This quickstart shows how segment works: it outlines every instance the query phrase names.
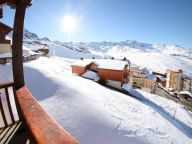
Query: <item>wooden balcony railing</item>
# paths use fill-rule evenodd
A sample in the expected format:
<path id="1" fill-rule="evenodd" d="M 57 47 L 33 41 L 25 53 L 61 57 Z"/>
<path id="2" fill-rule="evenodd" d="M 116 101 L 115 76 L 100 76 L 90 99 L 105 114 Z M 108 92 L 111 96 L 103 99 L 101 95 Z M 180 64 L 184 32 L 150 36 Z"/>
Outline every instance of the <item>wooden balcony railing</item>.
<path id="1" fill-rule="evenodd" d="M 16 91 L 16 95 L 20 108 L 23 118 L 24 118 L 27 125 L 32 134 L 32 135 L 37 143 L 44 144 L 78 144 L 78 142 L 71 136 L 53 120 L 42 108 L 26 87 L 25 86 Z"/>
<path id="2" fill-rule="evenodd" d="M 32 136 L 34 142 L 40 144 L 78 144 L 78 142 L 52 119 L 42 108 L 36 100 L 25 86 L 21 88 L 15 92 L 13 86 L 14 88 L 14 85 L 11 81 L 10 83 L 6 83 L 0 84 L 0 111 L 2 116 L 0 122 L 5 124 L 4 125 L 4 126 L 0 128 L 0 129 L 4 129 L 15 124 L 17 122 L 22 122 L 26 123 L 27 127 L 27 128 Z M 14 98 L 15 96 L 15 102 L 14 100 L 16 111 L 17 109 L 17 117 L 22 116 L 16 120 L 14 116 L 15 112 L 13 113 L 12 103 L 13 97 L 11 100 L 10 97 L 12 91 L 12 95 Z M 13 88 L 11 92 L 10 88 Z M 5 104 L 6 106 L 8 108 L 5 108 Z M 6 101 L 5 103 L 5 99 L 6 97 Z"/>
<path id="3" fill-rule="evenodd" d="M 4 83 L 0 84 L 0 112 L 2 117 L 1 118 L 1 125 L 0 129 L 3 129 L 14 124 L 19 122 L 18 111 L 18 110 L 15 105 L 15 100 L 14 93 L 13 82 L 8 82 L 10 83 Z M 11 102 L 12 100 L 12 104 Z"/>

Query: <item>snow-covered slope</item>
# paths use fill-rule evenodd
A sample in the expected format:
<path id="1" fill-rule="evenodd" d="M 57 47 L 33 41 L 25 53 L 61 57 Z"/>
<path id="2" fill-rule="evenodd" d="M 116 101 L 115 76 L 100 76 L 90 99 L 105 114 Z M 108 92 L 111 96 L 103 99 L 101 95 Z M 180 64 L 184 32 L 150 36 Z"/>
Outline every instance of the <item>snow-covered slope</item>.
<path id="1" fill-rule="evenodd" d="M 164 98 L 141 91 L 137 91 L 149 101 L 147 103 L 104 87 L 92 81 L 76 76 L 72 75 L 70 65 L 77 61 L 73 59 L 66 59 L 58 57 L 46 58 L 41 57 L 37 60 L 25 63 L 24 66 L 26 84 L 43 108 L 63 127 L 82 144 L 123 144 L 132 143 L 136 144 L 151 143 L 157 143 L 162 144 L 166 143 L 181 144 L 188 144 L 192 143 L 192 113 L 184 109 L 183 106 Z M 0 75 L 0 82 L 3 78 L 6 81 L 12 79 L 11 74 L 11 67 L 10 63 L 5 65 L 0 65 L 0 70 L 3 75 Z M 172 118 L 176 107 L 177 107 L 176 119 Z"/>
<path id="2" fill-rule="evenodd" d="M 97 54 L 92 54 L 86 47 L 78 46 L 78 47 L 72 44 L 74 43 L 65 43 L 57 41 L 52 41 L 48 39 L 50 38 L 44 37 L 45 38 L 40 38 L 34 33 L 29 32 L 28 30 L 24 29 L 24 34 L 23 39 L 24 37 L 23 44 L 24 46 L 32 50 L 35 50 L 43 48 L 46 46 L 48 46 L 50 50 L 49 55 L 52 56 L 57 56 L 69 58 L 77 58 L 75 59 L 84 58 L 92 58 L 92 57 L 96 58 L 100 58 L 101 56 Z M 12 33 L 10 33 L 8 37 L 10 38 L 12 37 Z"/>
<path id="3" fill-rule="evenodd" d="M 165 73 L 168 69 L 176 70 L 181 69 L 183 69 L 185 73 L 192 73 L 192 60 L 188 58 L 181 56 L 176 56 L 168 54 L 162 53 L 164 52 L 152 51 L 145 51 L 137 49 L 126 47 L 120 48 L 119 46 L 115 46 L 106 52 L 106 54 L 113 56 L 117 58 L 121 58 L 125 57 L 129 59 L 132 63 L 137 64 L 135 65 L 146 67 L 154 71 Z"/>
<path id="4" fill-rule="evenodd" d="M 141 43 L 133 40 L 129 40 L 121 42 L 105 42 L 107 41 L 99 42 L 92 42 L 88 43 L 80 42 L 76 43 L 72 42 L 66 42 L 52 41 L 47 38 L 39 38 L 36 34 L 32 33 L 25 29 L 24 34 L 24 46 L 29 47 L 27 48 L 33 49 L 44 48 L 45 44 L 49 46 L 50 50 L 50 56 L 58 56 L 68 58 L 77 58 L 75 59 L 84 58 L 108 58 L 112 57 L 117 58 L 121 58 L 121 59 L 125 57 L 129 59 L 134 64 L 139 66 L 146 67 L 154 71 L 165 73 L 169 69 L 175 70 L 179 69 L 183 69 L 186 74 L 192 75 L 192 50 L 190 49 L 184 48 L 178 45 L 174 45 L 158 44 L 154 45 L 146 43 Z"/>
<path id="5" fill-rule="evenodd" d="M 141 43 L 133 40 L 129 40 L 120 42 L 105 42 L 107 41 L 99 42 L 91 42 L 87 43 L 81 42 L 76 43 L 72 42 L 66 42 L 52 41 L 48 38 L 39 38 L 36 34 L 32 33 L 25 29 L 24 32 L 24 46 L 31 49 L 36 49 L 45 47 L 45 43 L 49 47 L 50 51 L 50 56 L 58 56 L 68 58 L 77 58 L 75 59 L 84 58 L 108 58 L 112 57 L 117 58 L 121 58 L 121 59 L 125 57 L 129 59 L 134 64 L 139 66 L 146 67 L 154 71 L 165 73 L 169 69 L 175 70 L 179 69 L 183 69 L 186 74 L 192 75 L 192 50 L 190 49 L 184 48 L 176 44 L 172 45 L 160 44 L 156 44 L 154 45 L 146 43 Z M 11 33 L 10 36 L 11 38 Z"/>
<path id="6" fill-rule="evenodd" d="M 137 41 L 126 41 L 124 42 L 114 43 L 108 42 L 94 43 L 83 44 L 85 45 L 90 49 L 93 51 L 97 51 L 95 53 L 99 54 L 99 52 L 102 52 L 102 56 L 111 56 L 115 58 L 119 58 L 123 59 L 125 57 L 129 59 L 133 64 L 140 66 L 146 67 L 154 71 L 165 73 L 168 69 L 176 70 L 179 69 L 183 69 L 185 73 L 191 74 L 192 72 L 192 50 L 190 49 L 183 48 L 177 45 L 168 45 L 162 44 L 154 45 L 136 42 Z"/>

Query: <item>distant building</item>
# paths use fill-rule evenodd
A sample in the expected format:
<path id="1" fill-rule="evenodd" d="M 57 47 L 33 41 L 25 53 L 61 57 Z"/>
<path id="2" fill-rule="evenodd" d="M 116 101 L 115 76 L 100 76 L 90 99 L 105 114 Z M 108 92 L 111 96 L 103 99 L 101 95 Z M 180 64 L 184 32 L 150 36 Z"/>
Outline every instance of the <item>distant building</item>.
<path id="1" fill-rule="evenodd" d="M 192 78 L 188 77 L 184 75 L 182 70 L 181 69 L 176 71 L 168 70 L 167 75 L 167 77 L 166 88 L 171 89 L 174 91 L 180 92 L 181 91 L 191 91 L 192 89 Z"/>
<path id="2" fill-rule="evenodd" d="M 151 79 L 148 79 L 145 73 L 145 68 L 133 67 L 131 67 L 130 70 L 130 77 L 129 81 L 130 85 L 132 85 L 133 88 L 138 88 L 148 92 L 151 93 L 154 91 L 155 85 L 155 79 L 149 80 Z"/>
<path id="3" fill-rule="evenodd" d="M 0 54 L 5 53 L 10 53 L 11 51 L 11 41 L 10 40 L 6 40 L 6 35 L 12 31 L 12 28 L 0 22 Z"/>
<path id="4" fill-rule="evenodd" d="M 183 76 L 181 79 L 181 84 L 183 92 L 184 91 L 192 91 L 192 78 L 186 77 Z"/>
<path id="5" fill-rule="evenodd" d="M 188 91 L 181 91 L 180 93 L 179 91 L 179 96 L 181 100 L 185 100 L 192 101 L 192 93 Z"/>

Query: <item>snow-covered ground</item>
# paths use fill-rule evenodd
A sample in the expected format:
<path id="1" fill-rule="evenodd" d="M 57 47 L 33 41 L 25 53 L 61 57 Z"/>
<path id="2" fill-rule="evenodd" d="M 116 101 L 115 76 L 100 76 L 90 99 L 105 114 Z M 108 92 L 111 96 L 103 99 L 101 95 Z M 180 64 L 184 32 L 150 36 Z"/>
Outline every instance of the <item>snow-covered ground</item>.
<path id="1" fill-rule="evenodd" d="M 144 102 L 129 96 L 112 90 L 102 86 L 95 82 L 78 76 L 72 75 L 70 65 L 76 62 L 76 60 L 57 57 L 46 58 L 42 57 L 34 61 L 24 63 L 25 77 L 26 84 L 32 93 L 42 106 L 48 113 L 52 117 L 75 138 L 82 144 L 108 144 L 147 143 L 158 143 L 162 144 L 166 143 L 183 144 L 188 144 L 192 143 L 192 113 L 183 108 L 183 106 L 167 99 L 138 90 L 137 91 L 145 100 Z M 4 65 L 0 65 L 0 82 L 12 80 L 11 68 L 11 64 Z M 174 120 L 173 117 L 176 108 L 176 115 Z"/>
<path id="2" fill-rule="evenodd" d="M 164 44 L 153 45 L 129 40 L 122 42 L 109 42 L 71 43 L 64 43 L 57 41 L 52 41 L 47 38 L 40 38 L 35 34 L 25 30 L 24 39 L 24 53 L 31 53 L 31 50 L 42 48 L 46 45 L 50 48 L 50 58 L 42 57 L 36 60 L 24 63 L 25 79 L 26 85 L 41 105 L 48 113 L 53 118 L 65 129 L 82 144 L 123 144 L 132 143 L 141 144 L 145 143 L 162 144 L 168 143 L 177 144 L 192 144 L 192 112 L 186 110 L 183 106 L 165 98 L 139 90 L 131 91 L 138 96 L 141 100 L 132 97 L 107 88 L 93 81 L 71 74 L 71 64 L 84 64 L 95 60 L 86 60 L 92 58 L 108 58 L 112 57 L 117 58 L 128 58 L 132 64 L 154 71 L 165 73 L 169 69 L 177 70 L 178 69 L 183 69 L 185 73 L 192 76 L 192 51 L 181 47 L 177 45 L 173 45 L 169 46 Z M 11 64 L 0 65 L 0 82 L 12 81 L 12 71 Z M 101 59 L 97 61 L 100 67 L 122 69 L 124 65 L 115 60 L 114 61 Z M 84 62 L 79 63 L 79 58 L 85 58 Z M 93 75 L 89 73 L 88 76 Z"/>

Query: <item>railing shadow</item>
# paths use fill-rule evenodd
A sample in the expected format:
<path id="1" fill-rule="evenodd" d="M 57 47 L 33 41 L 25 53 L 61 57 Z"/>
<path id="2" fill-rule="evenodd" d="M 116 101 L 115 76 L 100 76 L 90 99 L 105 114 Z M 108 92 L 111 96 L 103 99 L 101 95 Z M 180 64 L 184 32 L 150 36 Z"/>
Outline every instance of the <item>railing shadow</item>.
<path id="1" fill-rule="evenodd" d="M 0 143 L 17 144 L 15 143 L 22 144 L 26 144 L 27 142 L 31 144 L 32 144 L 36 143 L 32 140 L 32 138 L 29 133 L 25 125 L 24 124 L 20 122 L 20 123 L 15 124 L 2 130 L 0 133 Z"/>

